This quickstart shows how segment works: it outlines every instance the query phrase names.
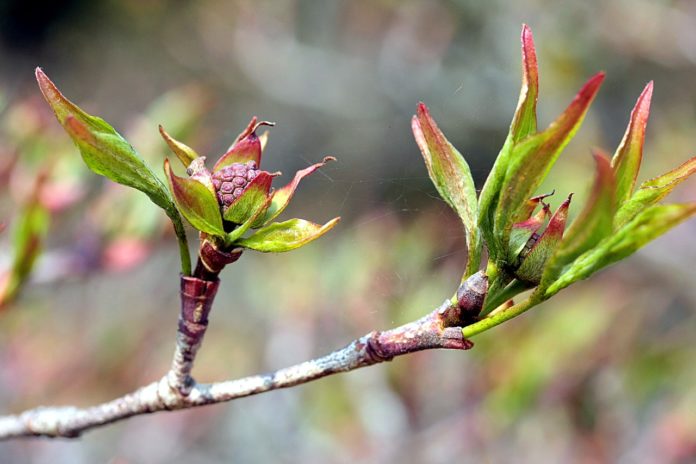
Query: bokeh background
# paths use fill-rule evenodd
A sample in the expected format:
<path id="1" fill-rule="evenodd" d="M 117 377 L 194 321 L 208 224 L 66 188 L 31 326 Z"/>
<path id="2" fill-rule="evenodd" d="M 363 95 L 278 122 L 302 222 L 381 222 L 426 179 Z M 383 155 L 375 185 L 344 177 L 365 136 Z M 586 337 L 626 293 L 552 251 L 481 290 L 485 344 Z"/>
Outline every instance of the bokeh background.
<path id="1" fill-rule="evenodd" d="M 0 411 L 7 414 L 42 404 L 90 405 L 120 395 L 162 375 L 169 365 L 177 315 L 178 257 L 174 238 L 164 215 L 144 197 L 89 173 L 39 95 L 32 71 L 39 64 L 72 100 L 115 125 L 158 171 L 167 150 L 157 134 L 157 124 L 209 157 L 220 155 L 253 115 L 277 122 L 264 155 L 264 168 L 290 173 L 330 154 L 340 158 L 304 183 L 284 217 L 303 217 L 320 222 L 339 214 L 344 220 L 327 236 L 300 251 L 282 255 L 247 254 L 223 274 L 223 284 L 194 374 L 201 381 L 221 380 L 274 369 L 323 354 L 369 331 L 413 320 L 441 303 L 455 289 L 466 258 L 461 226 L 432 188 L 409 129 L 417 101 L 425 101 L 449 139 L 465 154 L 480 188 L 504 139 L 520 89 L 519 31 L 528 22 L 535 34 L 541 71 L 540 127 L 553 120 L 588 76 L 603 69 L 608 77 L 584 124 L 541 189 L 576 193 L 575 214 L 591 179 L 593 145 L 613 151 L 622 136 L 633 103 L 648 79 L 656 82 L 641 179 L 650 178 L 679 164 L 696 153 L 696 3 L 688 0 L 492 1 L 282 1 L 72 0 L 45 2 L 0 0 L 0 222 L 8 226 L 0 235 L 0 274 L 13 267 L 13 235 L 28 207 L 45 211 L 35 238 L 44 245 L 27 283 L 0 311 Z M 627 260 L 566 291 L 530 313 L 477 338 L 470 352 L 426 352 L 303 386 L 197 410 L 140 417 L 89 432 L 79 440 L 17 440 L 0 444 L 0 461 L 42 463 L 312 463 L 569 462 L 684 463 L 696 461 L 696 280 L 694 276 L 696 220 L 676 229 Z M 692 180 L 673 193 L 672 201 L 694 201 L 696 185 Z"/>

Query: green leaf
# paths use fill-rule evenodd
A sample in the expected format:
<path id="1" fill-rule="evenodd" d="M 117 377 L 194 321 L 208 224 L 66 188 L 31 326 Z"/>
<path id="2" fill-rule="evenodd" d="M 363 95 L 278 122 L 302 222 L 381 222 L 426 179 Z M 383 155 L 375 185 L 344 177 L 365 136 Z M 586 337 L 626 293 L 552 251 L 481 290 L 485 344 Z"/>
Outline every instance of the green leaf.
<path id="1" fill-rule="evenodd" d="M 207 187 L 197 180 L 179 177 L 174 174 L 171 170 L 169 160 L 165 158 L 164 165 L 164 171 L 169 183 L 170 189 L 177 207 L 183 216 L 198 230 L 215 236 L 224 237 L 225 233 L 223 229 L 222 220 L 217 200 Z"/>
<path id="2" fill-rule="evenodd" d="M 238 239 L 244 235 L 258 220 L 264 216 L 264 214 L 268 209 L 271 204 L 274 195 L 270 195 L 266 198 L 265 202 L 260 205 L 259 206 L 254 214 L 247 219 L 244 223 L 240 225 L 231 232 L 227 234 L 226 239 L 226 243 L 231 244 Z"/>
<path id="3" fill-rule="evenodd" d="M 537 119 L 536 110 L 538 95 L 538 69 L 536 53 L 531 29 L 525 24 L 521 32 L 522 54 L 522 84 L 517 107 L 510 128 L 509 133 L 489 175 L 483 187 L 479 201 L 479 223 L 490 253 L 494 260 L 504 250 L 502 245 L 493 234 L 494 213 L 503 181 L 509 165 L 513 146 L 528 136 L 537 133 Z"/>
<path id="4" fill-rule="evenodd" d="M 611 233 L 613 228 L 613 220 L 616 210 L 614 197 L 615 182 L 613 173 L 608 156 L 596 150 L 593 154 L 596 165 L 595 178 L 590 197 L 582 211 L 573 222 L 564 236 L 557 250 L 546 267 L 543 278 L 543 282 L 551 282 L 557 278 L 563 267 L 585 252 L 593 247 Z"/>
<path id="5" fill-rule="evenodd" d="M 266 202 L 271 186 L 272 180 L 277 174 L 273 174 L 263 171 L 259 171 L 255 178 L 253 178 L 245 188 L 241 196 L 228 206 L 224 213 L 224 220 L 239 224 L 244 223 L 258 211 L 258 208 Z"/>
<path id="6" fill-rule="evenodd" d="M 696 156 L 675 169 L 665 174 L 644 182 L 629 200 L 620 207 L 615 220 L 615 227 L 620 227 L 629 221 L 646 208 L 658 202 L 670 193 L 674 188 L 693 174 L 696 170 Z"/>
<path id="7" fill-rule="evenodd" d="M 174 154 L 177 156 L 185 168 L 188 168 L 193 161 L 200 156 L 193 149 L 171 137 L 160 124 L 159 129 L 160 134 Z"/>
<path id="8" fill-rule="evenodd" d="M 327 156 L 319 163 L 314 164 L 306 168 L 296 172 L 295 176 L 291 182 L 283 187 L 275 191 L 272 202 L 261 222 L 261 224 L 254 224 L 254 227 L 267 223 L 277 217 L 286 208 L 293 196 L 296 189 L 303 178 L 311 174 L 318 169 L 324 166 L 327 162 L 336 160 L 337 159 L 331 156 Z"/>
<path id="9" fill-rule="evenodd" d="M 125 139 L 102 119 L 86 113 L 63 96 L 41 69 L 37 67 L 36 76 L 45 99 L 53 109 L 59 121 L 76 143 L 87 166 L 94 172 L 118 183 L 138 189 L 147 194 L 155 204 L 166 209 L 172 204 L 166 188 Z"/>
<path id="10" fill-rule="evenodd" d="M 89 115 L 65 97 L 41 69 L 36 68 L 36 77 L 44 98 L 52 108 L 58 120 L 71 137 L 78 148 L 85 163 L 92 171 L 113 181 L 142 191 L 157 205 L 163 208 L 172 221 L 179 242 L 183 273 L 189 275 L 191 269 L 185 232 L 178 212 L 167 189 L 164 185 L 128 142 L 101 118 Z"/>
<path id="11" fill-rule="evenodd" d="M 235 245 L 240 246 L 262 252 L 274 252 L 276 253 L 289 251 L 300 247 L 318 238 L 327 232 L 337 224 L 340 219 L 337 217 L 322 226 L 302 219 L 294 219 L 279 223 L 274 223 L 268 226 L 262 228 L 248 238 L 237 240 Z"/>
<path id="12" fill-rule="evenodd" d="M 469 259 L 465 274 L 465 278 L 478 271 L 480 263 L 482 243 L 478 228 L 478 209 L 475 185 L 468 165 L 463 157 L 445 137 L 431 117 L 427 108 L 424 104 L 420 103 L 417 109 L 417 115 L 412 118 L 412 129 L 417 143 L 421 151 L 430 177 L 440 195 L 457 213 L 464 224 L 469 254 Z"/>
<path id="13" fill-rule="evenodd" d="M 519 211 L 543 181 L 562 151 L 578 130 L 590 105 L 594 98 L 604 78 L 604 73 L 598 73 L 587 82 L 561 116 L 544 131 L 535 135 L 528 137 L 512 148 L 512 154 L 505 177 L 501 187 L 501 191 L 495 215 L 494 232 L 504 246 L 508 243 L 512 225 L 520 220 Z"/>
<path id="14" fill-rule="evenodd" d="M 653 84 L 651 80 L 647 85 L 639 97 L 631 114 L 628 126 L 621 142 L 612 160 L 612 165 L 616 179 L 616 202 L 619 207 L 631 196 L 640 167 L 647 123 L 649 117 L 651 97 L 653 90 Z"/>
<path id="15" fill-rule="evenodd" d="M 688 204 L 654 205 L 647 208 L 626 225 L 606 238 L 595 247 L 577 258 L 545 292 L 545 298 L 549 297 L 571 284 L 579 280 L 585 279 L 599 270 L 632 254 L 644 245 L 658 237 L 696 213 L 696 203 Z"/>

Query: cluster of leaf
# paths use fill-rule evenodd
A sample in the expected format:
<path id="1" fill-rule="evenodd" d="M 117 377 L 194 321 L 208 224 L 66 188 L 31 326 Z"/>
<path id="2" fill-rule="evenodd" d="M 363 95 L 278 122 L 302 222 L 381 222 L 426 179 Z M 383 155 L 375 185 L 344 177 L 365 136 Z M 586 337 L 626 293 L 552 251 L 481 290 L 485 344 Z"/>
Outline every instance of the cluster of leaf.
<path id="1" fill-rule="evenodd" d="M 269 223 L 285 209 L 301 179 L 323 165 L 328 159 L 300 171 L 289 185 L 271 192 L 270 182 L 273 176 L 267 173 L 245 188 L 243 199 L 237 208 L 224 210 L 218 204 L 214 193 L 200 175 L 187 178 L 175 176 L 166 160 L 165 171 L 169 184 L 169 189 L 128 142 L 110 125 L 101 118 L 87 114 L 63 95 L 41 69 L 37 68 L 36 77 L 44 97 L 52 108 L 58 120 L 71 137 L 78 148 L 86 165 L 94 172 L 116 182 L 143 192 L 158 206 L 164 210 L 172 222 L 179 244 L 183 274 L 191 275 L 191 263 L 182 215 L 198 230 L 226 248 L 249 248 L 264 252 L 281 252 L 297 248 L 322 235 L 338 222 L 337 218 L 322 226 L 298 219 L 277 223 Z M 252 159 L 260 163 L 263 142 L 254 134 L 257 127 L 254 120 L 216 164 L 214 170 L 242 160 Z M 196 164 L 204 170 L 204 157 L 199 157 L 193 150 L 161 130 L 162 135 L 169 146 L 186 166 Z M 232 232 L 226 231 L 222 223 L 228 219 L 235 219 Z M 243 237 L 250 228 L 260 228 L 253 235 Z M 230 215 L 237 212 L 239 217 L 225 217 L 229 210 Z"/>
<path id="2" fill-rule="evenodd" d="M 302 246 L 319 237 L 335 226 L 339 218 L 334 219 L 323 225 L 316 224 L 302 219 L 293 219 L 279 223 L 271 222 L 285 210 L 301 180 L 335 158 L 327 157 L 322 161 L 297 172 L 290 183 L 276 190 L 271 189 L 272 180 L 278 174 L 259 170 L 237 199 L 227 206 L 220 204 L 213 182 L 213 174 L 222 172 L 227 168 L 253 163 L 256 168 L 260 166 L 267 133 L 260 137 L 255 134 L 260 125 L 273 125 L 267 122 L 260 122 L 254 117 L 249 124 L 223 156 L 218 159 L 211 172 L 204 166 L 205 158 L 198 155 L 193 149 L 174 139 L 160 127 L 162 136 L 187 170 L 189 178 L 179 177 L 172 172 L 169 161 L 165 160 L 164 168 L 174 202 L 181 213 L 196 229 L 219 241 L 227 249 L 241 247 L 263 252 L 285 252 Z M 259 229 L 247 238 L 243 235 L 251 229 Z"/>
<path id="3" fill-rule="evenodd" d="M 636 179 L 639 171 L 653 85 L 648 83 L 633 109 L 625 135 L 611 159 L 601 151 L 595 151 L 596 172 L 590 198 L 564 234 L 569 197 L 551 218 L 543 199 L 548 195 L 532 197 L 567 144 L 577 131 L 604 78 L 603 72 L 591 77 L 564 112 L 544 130 L 537 130 L 538 67 L 531 30 L 525 24 L 522 31 L 522 86 L 519 100 L 508 135 L 479 197 L 466 161 L 440 131 L 424 105 L 420 105 L 412 124 L 415 137 L 424 157 L 430 176 L 441 196 L 459 215 L 465 227 L 469 257 L 464 278 L 478 271 L 481 264 L 482 246 L 486 244 L 489 260 L 485 269 L 489 279 L 489 292 L 481 316 L 490 313 L 489 321 L 482 321 L 466 333 L 470 335 L 505 320 L 547 299 L 574 282 L 588 277 L 604 267 L 628 256 L 647 243 L 696 213 L 696 203 L 663 205 L 657 203 L 696 170 L 696 157 L 666 174 L 643 183 L 635 190 Z M 531 288 L 535 289 L 528 299 L 513 307 L 511 299 L 514 295 Z M 535 208 L 540 205 L 543 209 L 533 216 Z"/>

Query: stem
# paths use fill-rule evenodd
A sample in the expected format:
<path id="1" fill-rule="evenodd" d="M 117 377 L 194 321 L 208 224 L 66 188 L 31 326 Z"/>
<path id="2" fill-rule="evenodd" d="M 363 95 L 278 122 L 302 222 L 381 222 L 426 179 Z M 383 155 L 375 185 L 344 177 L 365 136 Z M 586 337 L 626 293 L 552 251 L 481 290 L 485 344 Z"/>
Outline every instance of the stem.
<path id="1" fill-rule="evenodd" d="M 187 276 L 182 276 L 180 293 L 181 301 L 181 309 L 179 317 L 175 351 L 170 369 L 167 375 L 169 386 L 184 396 L 188 395 L 195 382 L 191 376 L 191 373 L 197 352 L 201 346 L 208 324 L 208 318 L 219 284 L 219 279 L 204 280 L 197 277 Z"/>
<path id="2" fill-rule="evenodd" d="M 103 404 L 87 408 L 65 407 L 41 407 L 16 415 L 0 417 L 0 439 L 36 436 L 76 438 L 84 431 L 134 416 L 156 412 L 190 408 L 233 400 L 239 398 L 306 383 L 333 374 L 345 372 L 391 360 L 395 357 L 423 350 L 440 348 L 466 350 L 474 345 L 462 336 L 462 327 L 448 325 L 455 322 L 457 310 L 447 300 L 444 304 L 421 319 L 384 332 L 372 332 L 325 356 L 288 367 L 269 374 L 257 375 L 235 380 L 210 384 L 198 384 L 193 381 L 184 392 L 172 386 L 168 375 L 131 393 Z"/>
<path id="3" fill-rule="evenodd" d="M 166 211 L 172 222 L 179 246 L 181 265 L 181 271 L 183 276 L 190 276 L 192 273 L 192 268 L 190 255 L 188 246 L 188 242 L 185 229 L 178 212 L 175 208 L 173 211 Z"/>
<path id="4" fill-rule="evenodd" d="M 484 316 L 488 314 L 493 310 L 502 304 L 511 299 L 520 293 L 530 288 L 527 284 L 517 279 L 515 279 L 502 289 L 499 285 L 488 294 L 482 311 L 480 316 Z"/>
<path id="5" fill-rule="evenodd" d="M 542 301 L 536 294 L 536 291 L 527 299 L 509 308 L 491 315 L 481 320 L 462 329 L 463 336 L 467 339 L 486 331 L 525 312 Z"/>

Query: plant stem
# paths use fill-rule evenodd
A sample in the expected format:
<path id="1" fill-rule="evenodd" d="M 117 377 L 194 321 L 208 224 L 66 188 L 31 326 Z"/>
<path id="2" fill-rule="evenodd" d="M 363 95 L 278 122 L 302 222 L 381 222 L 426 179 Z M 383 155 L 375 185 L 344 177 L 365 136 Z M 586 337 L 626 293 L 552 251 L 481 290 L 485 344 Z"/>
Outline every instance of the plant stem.
<path id="1" fill-rule="evenodd" d="M 167 211 L 167 214 L 170 218 L 174 228 L 175 234 L 178 240 L 181 264 L 181 273 L 185 276 L 190 276 L 192 273 L 192 268 L 186 232 L 180 217 L 178 211 L 174 210 L 173 212 Z"/>
<path id="2" fill-rule="evenodd" d="M 506 309 L 491 315 L 475 323 L 465 327 L 462 330 L 463 336 L 468 339 L 469 338 L 486 331 L 500 324 L 520 315 L 541 302 L 541 298 L 538 297 L 535 292 L 530 297 L 523 301 Z"/>
<path id="3" fill-rule="evenodd" d="M 175 351 L 170 369 L 167 375 L 169 386 L 184 396 L 188 395 L 195 382 L 191 376 L 196 355 L 202 343 L 208 324 L 208 318 L 219 284 L 217 277 L 210 280 L 204 280 L 194 276 L 182 276 L 180 293 L 181 303 L 181 309 L 179 317 Z"/>
<path id="4" fill-rule="evenodd" d="M 154 412 L 184 409 L 228 401 L 269 391 L 296 386 L 333 374 L 345 372 L 391 360 L 395 357 L 423 350 L 440 348 L 466 350 L 474 345 L 462 336 L 462 328 L 447 325 L 454 322 L 452 315 L 456 311 L 447 300 L 443 305 L 420 319 L 383 332 L 374 331 L 354 341 L 345 347 L 320 358 L 300 363 L 271 373 L 211 384 L 198 384 L 192 381 L 184 392 L 172 386 L 168 375 L 129 394 L 105 403 L 87 408 L 65 407 L 42 407 L 26 411 L 20 414 L 0 417 L 0 439 L 37 436 L 75 438 L 85 431 L 130 417 Z"/>
<path id="5" fill-rule="evenodd" d="M 482 311 L 481 312 L 481 317 L 486 315 L 499 306 L 512 298 L 522 292 L 529 289 L 528 285 L 517 279 L 515 279 L 502 289 L 499 285 L 495 288 L 495 292 L 491 291 L 487 297 Z"/>

